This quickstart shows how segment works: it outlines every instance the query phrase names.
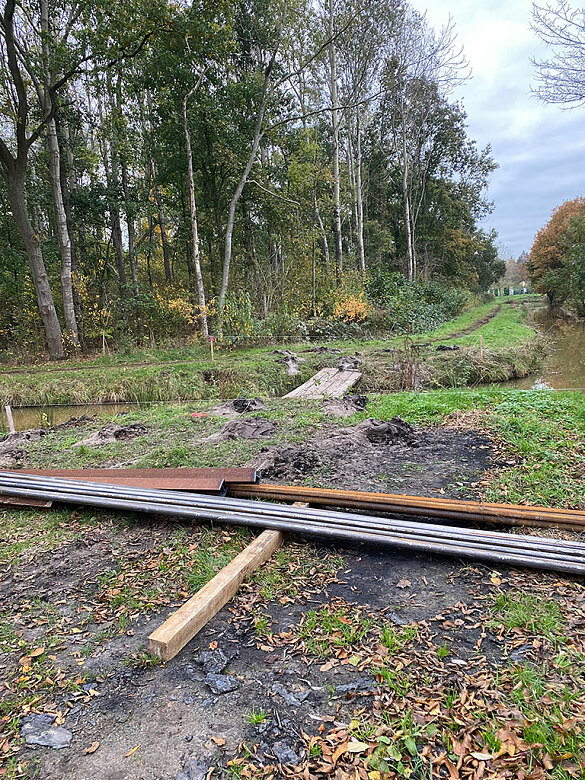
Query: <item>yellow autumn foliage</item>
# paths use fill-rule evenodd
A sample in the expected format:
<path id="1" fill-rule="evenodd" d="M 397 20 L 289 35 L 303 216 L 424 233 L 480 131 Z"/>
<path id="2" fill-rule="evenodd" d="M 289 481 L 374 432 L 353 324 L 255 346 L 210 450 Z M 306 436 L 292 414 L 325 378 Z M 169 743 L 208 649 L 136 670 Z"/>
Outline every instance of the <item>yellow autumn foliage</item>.
<path id="1" fill-rule="evenodd" d="M 340 294 L 334 304 L 333 311 L 333 318 L 341 320 L 347 323 L 360 323 L 364 321 L 370 312 L 371 308 L 366 300 L 363 292 L 356 294 L 348 294 L 344 293 Z"/>

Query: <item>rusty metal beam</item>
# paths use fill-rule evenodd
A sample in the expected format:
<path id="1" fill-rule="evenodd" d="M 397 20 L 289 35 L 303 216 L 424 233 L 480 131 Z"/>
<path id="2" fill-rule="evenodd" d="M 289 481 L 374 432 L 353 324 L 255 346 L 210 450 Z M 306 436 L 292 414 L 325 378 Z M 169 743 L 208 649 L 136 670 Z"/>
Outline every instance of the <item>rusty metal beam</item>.
<path id="1" fill-rule="evenodd" d="M 104 482 L 106 477 L 128 477 L 134 479 L 150 479 L 155 478 L 191 480 L 219 479 L 226 483 L 255 483 L 258 478 L 255 468 L 244 467 L 222 468 L 103 468 L 42 470 L 38 469 L 23 469 L 13 470 L 14 475 L 28 474 L 36 476 L 59 477 L 70 479 L 82 478 L 92 481 Z"/>
<path id="2" fill-rule="evenodd" d="M 554 526 L 585 532 L 585 513 L 576 510 L 554 509 L 516 505 L 494 504 L 462 500 L 364 492 L 304 487 L 260 484 L 256 485 L 230 485 L 227 492 L 230 496 L 242 498 L 260 498 L 273 501 L 293 501 L 304 500 L 315 506 L 341 507 L 381 513 L 434 517 L 442 519 L 489 522 L 493 524 L 549 527 Z"/>

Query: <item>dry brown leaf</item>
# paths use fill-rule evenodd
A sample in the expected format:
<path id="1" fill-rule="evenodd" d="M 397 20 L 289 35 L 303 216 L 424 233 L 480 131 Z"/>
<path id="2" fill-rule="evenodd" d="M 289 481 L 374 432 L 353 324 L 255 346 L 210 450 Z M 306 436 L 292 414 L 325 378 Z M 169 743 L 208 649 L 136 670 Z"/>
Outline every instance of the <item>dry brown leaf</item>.
<path id="1" fill-rule="evenodd" d="M 95 741 L 88 747 L 84 748 L 83 753 L 87 755 L 92 754 L 97 751 L 97 750 L 100 746 L 100 742 L 99 741 Z"/>

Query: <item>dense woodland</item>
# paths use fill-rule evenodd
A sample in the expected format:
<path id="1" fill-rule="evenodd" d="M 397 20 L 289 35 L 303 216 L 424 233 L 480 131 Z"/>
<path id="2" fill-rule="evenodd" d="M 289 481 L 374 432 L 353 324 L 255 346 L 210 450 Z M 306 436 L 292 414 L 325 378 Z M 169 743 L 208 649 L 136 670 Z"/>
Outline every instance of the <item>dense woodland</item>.
<path id="1" fill-rule="evenodd" d="M 477 227 L 491 207 L 485 196 L 487 179 L 495 167 L 489 148 L 479 149 L 467 133 L 465 109 L 452 97 L 455 86 L 470 75 L 452 25 L 435 31 L 413 6 L 392 0 L 198 0 L 174 3 L 164 0 L 5 0 L 0 21 L 1 90 L 0 179 L 0 347 L 7 355 L 48 349 L 51 358 L 137 340 L 205 336 L 296 336 L 302 322 L 325 333 L 327 322 L 357 323 L 377 313 L 380 327 L 422 326 L 461 307 L 465 291 L 483 291 L 504 273 L 493 235 Z"/>

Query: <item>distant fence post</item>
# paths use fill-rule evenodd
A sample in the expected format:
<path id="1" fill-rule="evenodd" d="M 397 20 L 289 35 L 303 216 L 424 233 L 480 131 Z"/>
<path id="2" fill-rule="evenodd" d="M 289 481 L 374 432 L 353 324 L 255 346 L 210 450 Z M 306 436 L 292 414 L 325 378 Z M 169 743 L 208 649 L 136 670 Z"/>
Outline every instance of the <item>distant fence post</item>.
<path id="1" fill-rule="evenodd" d="M 5 411 L 8 423 L 10 433 L 15 433 L 15 429 L 13 417 L 12 412 L 10 405 L 6 405 L 5 407 Z"/>

